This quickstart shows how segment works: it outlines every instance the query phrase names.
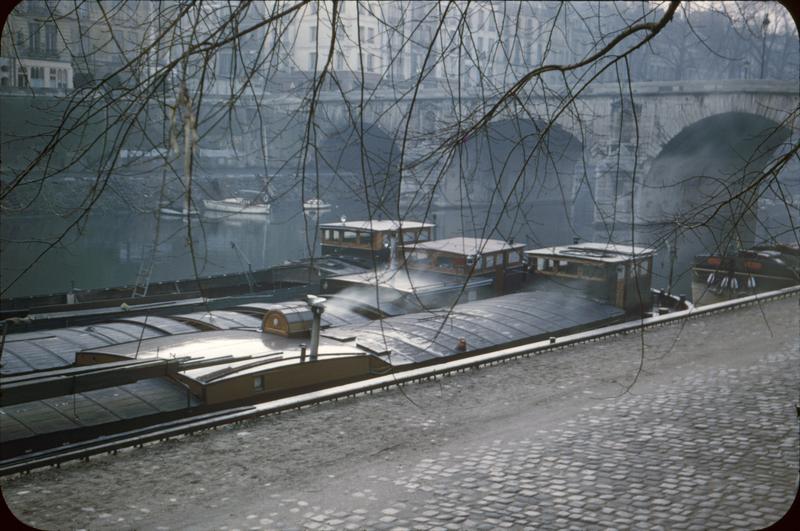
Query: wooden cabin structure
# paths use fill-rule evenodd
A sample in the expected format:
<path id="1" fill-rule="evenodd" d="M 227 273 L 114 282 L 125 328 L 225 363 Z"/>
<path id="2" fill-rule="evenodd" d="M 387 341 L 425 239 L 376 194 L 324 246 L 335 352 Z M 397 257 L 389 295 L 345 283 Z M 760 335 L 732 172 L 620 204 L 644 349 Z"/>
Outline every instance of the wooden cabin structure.
<path id="1" fill-rule="evenodd" d="M 322 252 L 323 256 L 330 256 L 354 259 L 370 265 L 375 261 L 380 262 L 386 262 L 390 260 L 393 244 L 399 249 L 401 245 L 406 246 L 428 241 L 432 238 L 432 231 L 435 224 L 414 221 L 380 220 L 368 220 L 364 221 L 344 221 L 336 223 L 325 223 L 320 225 Z"/>
<path id="2" fill-rule="evenodd" d="M 404 248 L 406 267 L 412 271 L 427 271 L 466 278 L 489 277 L 494 279 L 494 295 L 499 295 L 517 290 L 521 287 L 524 274 L 524 244 L 502 241 L 504 240 L 466 237 L 455 237 L 446 239 L 420 243 Z"/>
<path id="3" fill-rule="evenodd" d="M 328 278 L 321 284 L 326 293 L 339 293 L 347 290 L 347 294 L 383 306 L 388 303 L 405 310 L 394 314 L 419 311 L 424 307 L 449 306 L 456 303 L 472 301 L 515 291 L 521 288 L 525 274 L 523 260 L 524 244 L 516 244 L 494 239 L 456 237 L 448 239 L 418 242 L 401 246 L 398 254 L 403 255 L 396 267 Z"/>
<path id="4" fill-rule="evenodd" d="M 533 250 L 525 251 L 535 286 L 562 290 L 566 288 L 584 293 L 588 296 L 602 300 L 633 314 L 640 314 L 649 310 L 653 300 L 651 290 L 652 264 L 655 249 L 644 247 L 606 243 L 594 243 L 589 242 L 565 246 L 549 247 Z"/>

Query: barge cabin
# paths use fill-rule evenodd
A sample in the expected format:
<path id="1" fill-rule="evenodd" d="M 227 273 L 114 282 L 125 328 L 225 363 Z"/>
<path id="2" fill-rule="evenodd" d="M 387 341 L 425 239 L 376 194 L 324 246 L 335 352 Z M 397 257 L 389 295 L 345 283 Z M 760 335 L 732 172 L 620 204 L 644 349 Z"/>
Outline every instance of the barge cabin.
<path id="1" fill-rule="evenodd" d="M 322 255 L 347 259 L 370 268 L 376 263 L 390 261 L 393 250 L 400 246 L 407 246 L 431 240 L 434 224 L 414 221 L 380 220 L 348 221 L 344 220 L 338 223 L 326 223 L 320 224 Z"/>
<path id="2" fill-rule="evenodd" d="M 334 293 L 348 291 L 340 295 L 370 300 L 371 304 L 380 306 L 382 301 L 405 307 L 407 311 L 419 311 L 424 307 L 449 306 L 456 303 L 476 300 L 519 290 L 522 286 L 525 274 L 523 260 L 524 244 L 509 243 L 502 240 L 456 237 L 442 240 L 425 241 L 402 245 L 400 264 L 406 267 L 390 267 L 383 270 L 325 279 L 323 290 Z M 376 302 L 376 287 L 379 291 Z"/>
<path id="3" fill-rule="evenodd" d="M 532 283 L 535 288 L 583 293 L 587 296 L 604 301 L 635 315 L 642 315 L 650 310 L 653 302 L 651 289 L 652 265 L 655 249 L 651 248 L 609 243 L 587 243 L 550 247 L 525 251 L 529 264 L 529 271 L 533 276 Z"/>

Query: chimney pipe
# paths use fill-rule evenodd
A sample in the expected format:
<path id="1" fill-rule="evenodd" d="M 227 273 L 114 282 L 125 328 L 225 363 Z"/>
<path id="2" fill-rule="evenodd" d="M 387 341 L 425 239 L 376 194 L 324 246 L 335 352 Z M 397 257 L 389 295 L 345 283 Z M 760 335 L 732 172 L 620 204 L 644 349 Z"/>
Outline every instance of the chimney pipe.
<path id="1" fill-rule="evenodd" d="M 307 295 L 307 301 L 311 309 L 313 317 L 311 336 L 311 343 L 309 361 L 314 362 L 318 360 L 319 337 L 321 325 L 321 316 L 324 311 L 325 298 L 312 295 Z"/>

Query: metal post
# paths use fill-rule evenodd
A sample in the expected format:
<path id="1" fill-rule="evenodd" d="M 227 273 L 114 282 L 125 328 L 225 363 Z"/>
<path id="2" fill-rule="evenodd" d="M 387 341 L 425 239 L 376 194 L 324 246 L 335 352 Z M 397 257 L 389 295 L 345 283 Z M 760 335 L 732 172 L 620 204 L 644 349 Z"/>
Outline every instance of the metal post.
<path id="1" fill-rule="evenodd" d="M 300 345 L 300 362 L 303 363 L 305 362 L 306 354 L 306 344 L 302 343 Z"/>
<path id="2" fill-rule="evenodd" d="M 313 316 L 311 344 L 310 361 L 313 362 L 317 361 L 319 344 L 319 337 L 321 320 L 322 308 L 316 306 L 312 306 L 312 312 Z"/>
<path id="3" fill-rule="evenodd" d="M 311 347 L 309 361 L 314 362 L 318 359 L 319 336 L 321 325 L 321 316 L 324 311 L 325 298 L 315 296 L 309 294 L 307 297 L 307 301 L 311 309 L 313 318 L 311 336 Z"/>

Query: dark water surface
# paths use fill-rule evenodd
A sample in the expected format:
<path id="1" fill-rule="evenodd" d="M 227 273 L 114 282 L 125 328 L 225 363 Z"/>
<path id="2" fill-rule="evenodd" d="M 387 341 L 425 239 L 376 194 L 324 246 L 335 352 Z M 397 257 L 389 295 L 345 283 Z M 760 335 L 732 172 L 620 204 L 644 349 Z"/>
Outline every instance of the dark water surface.
<path id="1" fill-rule="evenodd" d="M 142 264 L 147 263 L 157 236 L 158 244 L 150 278 L 153 281 L 194 277 L 193 254 L 187 238 L 189 228 L 184 219 L 161 217 L 159 224 L 154 213 L 125 213 L 118 214 L 94 213 L 85 222 L 69 231 L 62 241 L 36 259 L 69 225 L 70 220 L 54 216 L 4 216 L 0 233 L 2 240 L 1 265 L 3 298 L 66 291 L 72 286 L 84 289 L 134 284 Z M 255 270 L 320 253 L 319 243 L 314 238 L 318 222 L 338 221 L 344 214 L 349 220 L 366 219 L 367 211 L 354 202 L 341 201 L 330 209 L 316 214 L 304 214 L 297 200 L 273 204 L 272 212 L 269 216 L 233 215 L 214 221 L 204 216 L 191 222 L 191 229 L 195 262 L 199 275 L 240 272 L 250 265 Z M 485 208 L 430 210 L 426 219 L 437 224 L 436 237 L 442 238 L 460 235 L 483 235 L 525 242 L 529 247 L 572 242 L 572 232 L 566 224 L 552 222 L 563 216 L 563 209 L 557 205 L 541 205 L 502 213 Z M 407 219 L 422 220 L 427 214 L 422 210 L 406 214 Z M 31 263 L 35 263 L 27 272 L 23 272 Z"/>

